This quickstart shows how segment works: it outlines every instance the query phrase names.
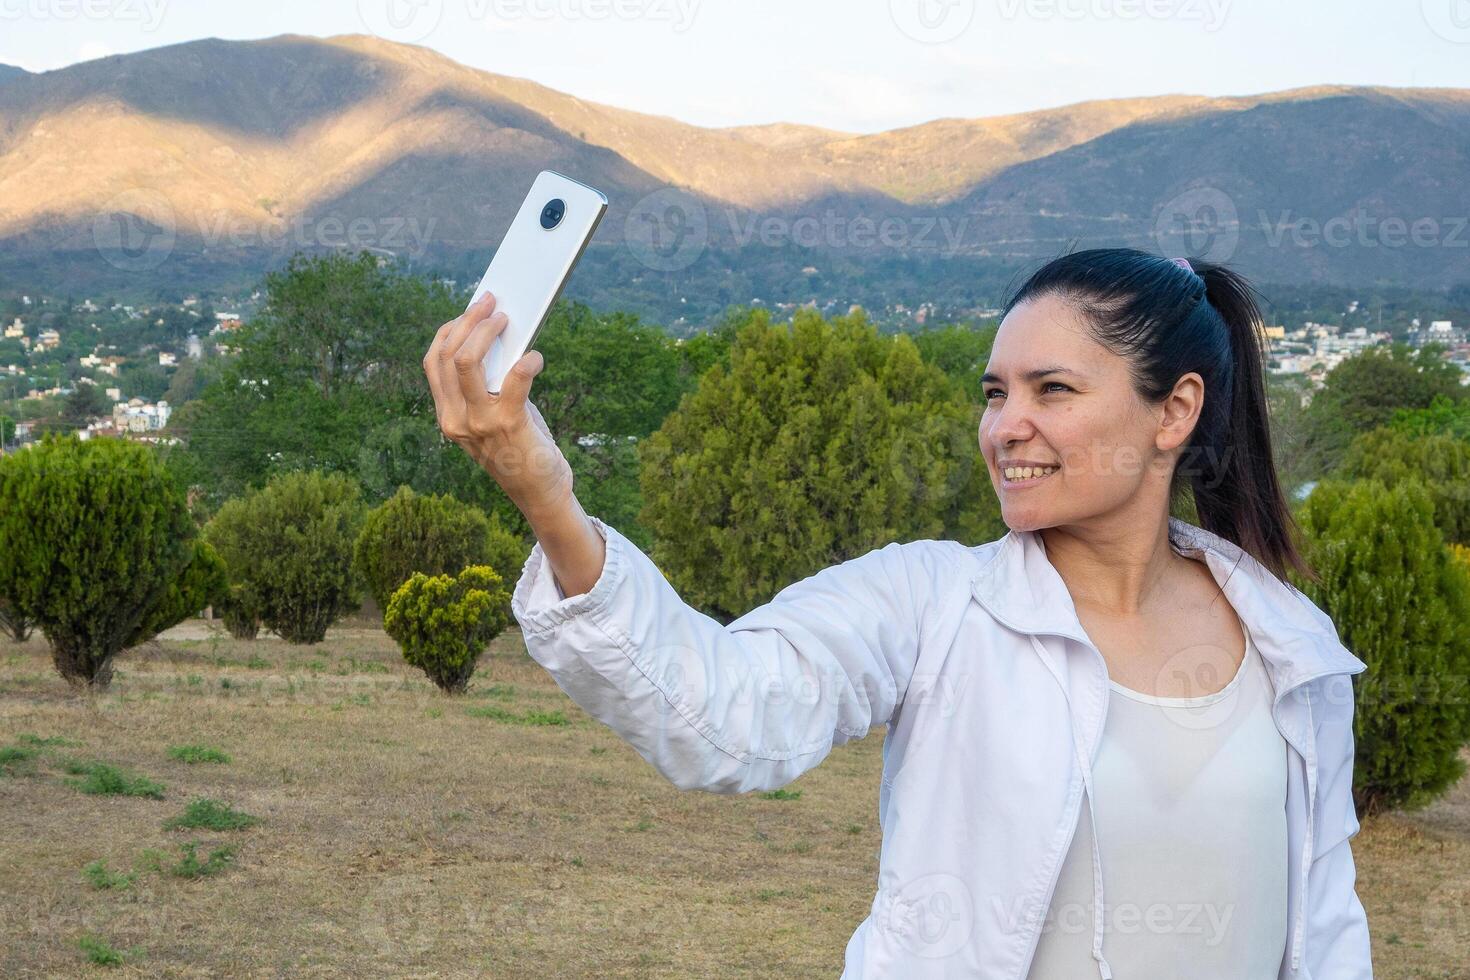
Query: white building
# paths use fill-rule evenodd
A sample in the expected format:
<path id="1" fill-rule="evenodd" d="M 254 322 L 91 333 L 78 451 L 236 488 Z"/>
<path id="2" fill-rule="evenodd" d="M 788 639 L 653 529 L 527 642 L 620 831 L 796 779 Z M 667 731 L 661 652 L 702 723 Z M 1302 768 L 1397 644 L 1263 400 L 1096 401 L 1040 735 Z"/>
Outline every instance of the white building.
<path id="1" fill-rule="evenodd" d="M 156 405 L 146 403 L 140 398 L 134 397 L 127 402 L 114 405 L 112 422 L 115 429 L 120 432 L 138 433 L 161 429 L 167 425 L 171 410 L 166 400 L 160 400 Z"/>

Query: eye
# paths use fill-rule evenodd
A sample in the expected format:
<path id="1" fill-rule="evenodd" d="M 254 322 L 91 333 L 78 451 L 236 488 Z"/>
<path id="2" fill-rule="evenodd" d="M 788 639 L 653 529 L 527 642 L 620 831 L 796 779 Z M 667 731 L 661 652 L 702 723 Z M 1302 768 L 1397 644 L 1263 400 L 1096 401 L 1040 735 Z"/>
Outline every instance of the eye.
<path id="1" fill-rule="evenodd" d="M 1060 382 L 1048 382 L 1043 387 L 1045 391 L 1055 387 L 1065 391 L 1074 391 L 1070 387 Z M 992 400 L 992 396 L 998 394 L 1003 394 L 1002 390 L 997 388 L 993 388 L 984 391 L 983 397 L 986 402 Z"/>

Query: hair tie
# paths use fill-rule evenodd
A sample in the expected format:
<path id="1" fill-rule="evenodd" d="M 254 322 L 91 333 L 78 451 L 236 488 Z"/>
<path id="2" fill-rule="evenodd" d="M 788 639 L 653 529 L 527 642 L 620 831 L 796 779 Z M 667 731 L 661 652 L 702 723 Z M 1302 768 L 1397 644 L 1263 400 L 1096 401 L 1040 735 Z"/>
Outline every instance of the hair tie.
<path id="1" fill-rule="evenodd" d="M 1192 273 L 1196 272 L 1187 258 L 1180 257 L 1178 258 L 1171 258 L 1169 261 L 1178 266 Z"/>

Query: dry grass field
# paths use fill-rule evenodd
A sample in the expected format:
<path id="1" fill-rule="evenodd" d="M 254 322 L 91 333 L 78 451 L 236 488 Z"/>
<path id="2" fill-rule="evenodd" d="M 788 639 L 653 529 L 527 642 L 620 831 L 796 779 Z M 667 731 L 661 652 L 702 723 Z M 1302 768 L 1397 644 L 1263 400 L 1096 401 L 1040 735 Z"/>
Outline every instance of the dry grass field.
<path id="1" fill-rule="evenodd" d="M 5 976 L 830 977 L 840 974 L 844 944 L 869 907 L 876 874 L 881 733 L 840 748 L 776 799 L 677 792 L 614 735 L 576 709 L 527 655 L 514 628 L 495 641 L 466 697 L 449 700 L 402 663 L 392 642 L 367 622 L 352 622 L 315 647 L 233 640 L 212 624 L 191 621 L 122 658 L 111 691 L 95 697 L 74 695 L 52 669 L 43 639 L 0 645 L 0 973 Z M 1370 819 L 1354 844 L 1374 936 L 1376 977 L 1470 978 L 1470 786 L 1425 812 Z M 199 796 L 218 801 L 261 821 L 245 828 L 164 829 Z M 87 763 L 105 763 L 162 785 L 134 784 L 135 795 L 87 794 Z M 186 761 L 187 745 L 220 751 L 229 761 Z"/>

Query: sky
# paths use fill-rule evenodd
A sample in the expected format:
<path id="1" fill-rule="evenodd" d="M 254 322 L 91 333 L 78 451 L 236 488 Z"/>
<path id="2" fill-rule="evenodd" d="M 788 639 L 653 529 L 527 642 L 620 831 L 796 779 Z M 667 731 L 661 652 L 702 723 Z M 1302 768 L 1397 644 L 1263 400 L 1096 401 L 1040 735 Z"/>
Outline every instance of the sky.
<path id="1" fill-rule="evenodd" d="M 523 77 L 582 98 L 707 126 L 795 122 L 852 132 L 875 132 L 944 117 L 981 117 L 1033 110 L 1093 99 L 1167 94 L 1240 95 L 1322 84 L 1470 88 L 1470 0 L 331 0 L 0 0 L 0 61 L 40 72 L 99 57 L 203 38 L 252 39 L 290 33 L 323 36 L 364 32 L 430 47 L 458 61 L 496 73 Z"/>

